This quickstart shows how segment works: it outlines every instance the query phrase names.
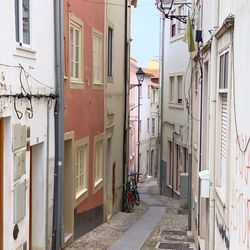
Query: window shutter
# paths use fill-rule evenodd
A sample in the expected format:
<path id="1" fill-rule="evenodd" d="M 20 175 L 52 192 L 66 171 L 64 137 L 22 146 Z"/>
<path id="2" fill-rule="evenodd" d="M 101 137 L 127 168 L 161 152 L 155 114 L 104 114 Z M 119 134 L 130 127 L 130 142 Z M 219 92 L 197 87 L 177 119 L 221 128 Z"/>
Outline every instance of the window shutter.
<path id="1" fill-rule="evenodd" d="M 227 94 L 225 93 L 221 95 L 221 157 L 225 159 L 226 159 L 227 155 L 227 141 L 228 135 L 227 137 L 228 131 L 228 113 L 227 98 Z"/>
<path id="2" fill-rule="evenodd" d="M 228 112 L 227 97 L 227 93 L 222 93 L 220 97 L 221 97 L 221 139 L 221 149 L 220 156 L 221 160 L 220 173 L 220 185 L 225 191 L 226 186 L 226 182 L 227 162 L 227 157 L 228 133 Z"/>

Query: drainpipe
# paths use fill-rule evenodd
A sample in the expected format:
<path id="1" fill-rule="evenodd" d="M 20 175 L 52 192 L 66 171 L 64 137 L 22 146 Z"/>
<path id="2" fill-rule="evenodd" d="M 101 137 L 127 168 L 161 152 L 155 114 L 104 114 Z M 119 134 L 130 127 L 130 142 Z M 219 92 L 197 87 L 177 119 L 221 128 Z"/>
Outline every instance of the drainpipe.
<path id="1" fill-rule="evenodd" d="M 48 100 L 47 107 L 47 143 L 46 160 L 46 196 L 45 212 L 46 210 L 45 219 L 45 249 L 48 250 L 49 250 L 48 239 L 48 198 L 49 190 L 48 186 L 49 184 L 48 178 L 49 180 L 49 156 L 50 146 L 49 148 L 50 140 L 49 142 L 50 134 L 50 100 Z"/>
<path id="2" fill-rule="evenodd" d="M 162 161 L 163 155 L 163 106 L 164 108 L 163 101 L 163 92 L 164 74 L 164 68 L 165 40 L 165 16 L 162 12 L 162 20 L 161 35 L 162 33 L 161 42 L 161 61 L 160 80 L 160 90 L 161 88 L 160 97 L 160 121 L 160 162 L 159 181 L 160 195 L 164 194 L 163 193 L 163 168 L 162 164 L 163 160 Z"/>
<path id="3" fill-rule="evenodd" d="M 175 134 L 177 133 L 173 132 L 172 137 L 173 145 L 171 157 L 172 157 L 171 164 L 173 166 L 169 166 L 172 168 L 171 173 L 171 183 L 172 187 L 171 192 L 171 196 L 173 199 L 174 195 L 174 169 L 176 161 L 175 160 L 175 153 L 174 155 L 175 149 Z"/>
<path id="4" fill-rule="evenodd" d="M 52 250 L 59 250 L 64 243 L 63 216 L 63 166 L 64 160 L 63 156 L 64 152 L 64 56 L 63 17 L 63 8 L 64 0 L 54 0 L 54 21 L 55 63 L 55 73 L 56 91 L 57 99 L 54 113 L 55 121 L 55 158 L 54 181 L 54 196 L 53 219 L 52 246 Z"/>
<path id="5" fill-rule="evenodd" d="M 124 86 L 124 122 L 123 141 L 124 141 L 123 148 L 123 184 L 125 184 L 127 176 L 126 167 L 128 167 L 128 161 L 129 133 L 129 126 L 128 115 L 129 111 L 128 102 L 129 95 L 128 80 L 128 58 L 129 60 L 128 53 L 128 28 L 127 24 L 128 20 L 128 0 L 125 0 L 125 5 L 124 30 Z M 122 209 L 124 212 L 124 198 L 122 198 Z M 122 194 L 124 194 L 124 185 L 123 185 Z"/>
<path id="6" fill-rule="evenodd" d="M 215 141 L 215 132 L 209 136 L 209 155 L 208 159 L 209 159 L 210 182 L 210 186 L 209 209 L 209 250 L 214 250 L 214 241 L 215 219 L 215 203 L 214 199 L 215 195 L 215 175 L 214 171 L 215 161 L 215 153 L 214 149 Z M 211 47 L 211 63 L 210 98 L 210 105 L 209 114 L 210 116 L 209 131 L 215 131 L 216 127 L 216 85 L 217 77 L 216 79 L 217 73 L 217 39 L 213 36 Z M 218 28 L 219 22 L 219 0 L 213 0 L 213 28 L 215 33 Z"/>

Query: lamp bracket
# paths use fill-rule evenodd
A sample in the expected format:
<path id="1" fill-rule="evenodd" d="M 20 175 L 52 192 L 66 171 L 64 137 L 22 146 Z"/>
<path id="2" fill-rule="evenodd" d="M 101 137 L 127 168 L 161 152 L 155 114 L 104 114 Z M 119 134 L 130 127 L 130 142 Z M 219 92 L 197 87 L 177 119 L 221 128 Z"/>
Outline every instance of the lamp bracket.
<path id="1" fill-rule="evenodd" d="M 165 14 L 165 18 L 171 19 L 169 20 L 175 19 L 179 20 L 181 22 L 186 24 L 187 19 L 187 15 L 173 15 Z"/>

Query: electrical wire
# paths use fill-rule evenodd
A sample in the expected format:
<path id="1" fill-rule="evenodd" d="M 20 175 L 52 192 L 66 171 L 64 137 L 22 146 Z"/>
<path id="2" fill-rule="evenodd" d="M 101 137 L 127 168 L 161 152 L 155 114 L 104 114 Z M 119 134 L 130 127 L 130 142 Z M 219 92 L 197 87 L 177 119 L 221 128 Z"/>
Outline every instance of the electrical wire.
<path id="1" fill-rule="evenodd" d="M 242 146 L 239 138 L 240 138 L 238 130 L 237 114 L 236 111 L 236 96 L 235 79 L 235 71 L 234 54 L 234 36 L 232 30 L 231 32 L 231 46 L 232 46 L 231 50 L 232 58 L 231 62 L 232 66 L 232 72 L 233 78 L 232 82 L 233 98 L 234 106 L 233 104 L 234 110 L 234 119 L 236 134 L 237 140 L 237 144 L 241 152 L 244 153 L 246 152 L 250 143 L 250 136 L 246 141 L 246 142 L 245 146 Z"/>
<path id="2" fill-rule="evenodd" d="M 23 113 L 21 111 L 17 110 L 16 105 L 16 96 L 14 99 L 14 109 L 19 120 L 23 117 Z"/>
<path id="3" fill-rule="evenodd" d="M 29 85 L 28 78 L 25 71 L 23 66 L 19 63 L 20 66 L 24 73 L 25 78 L 27 86 L 29 90 L 30 95 L 31 94 L 31 90 Z"/>
<path id="4" fill-rule="evenodd" d="M 21 64 L 19 65 L 12 65 L 1 63 L 0 62 L 0 66 L 3 66 L 9 68 L 22 68 L 22 69 L 26 74 L 27 75 L 33 79 L 34 81 L 43 86 L 51 90 L 54 89 L 54 88 L 47 85 L 40 81 L 31 74 L 25 70 L 23 66 Z"/>
<path id="5" fill-rule="evenodd" d="M 22 73 L 23 69 L 24 68 L 20 67 L 19 80 L 19 81 L 21 85 L 22 90 L 26 93 L 24 94 L 28 94 L 28 93 L 24 87 L 22 80 Z"/>

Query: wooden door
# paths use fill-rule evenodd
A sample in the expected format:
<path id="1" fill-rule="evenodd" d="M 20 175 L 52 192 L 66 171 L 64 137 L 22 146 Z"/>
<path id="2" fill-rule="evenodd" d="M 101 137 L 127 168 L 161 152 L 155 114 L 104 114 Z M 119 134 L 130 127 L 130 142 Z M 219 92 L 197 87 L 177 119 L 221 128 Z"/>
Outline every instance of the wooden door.
<path id="1" fill-rule="evenodd" d="M 3 152 L 4 134 L 3 129 L 4 131 L 3 119 L 0 119 L 0 250 L 3 250 L 3 215 Z"/>

